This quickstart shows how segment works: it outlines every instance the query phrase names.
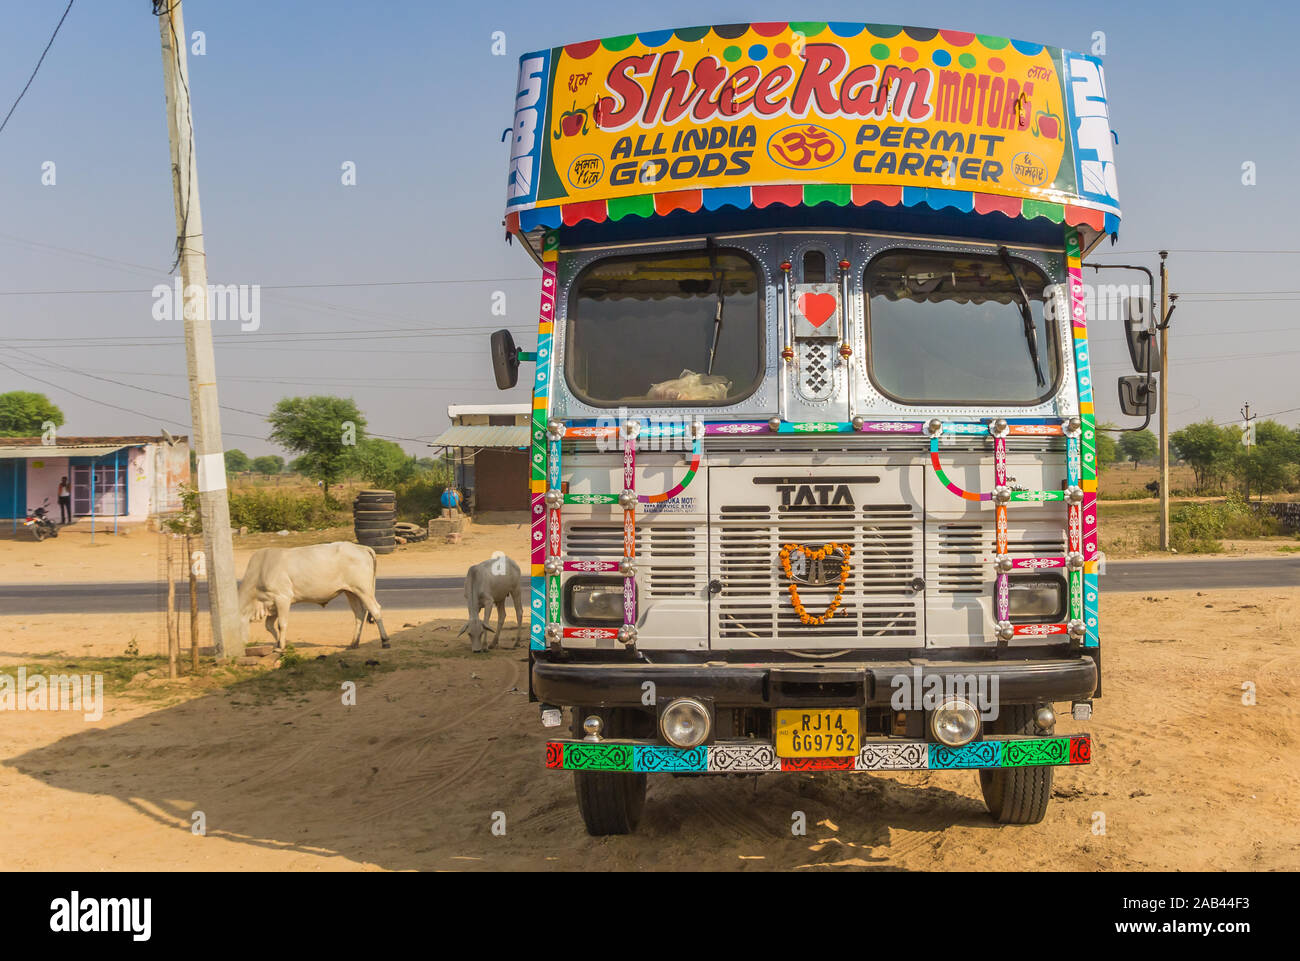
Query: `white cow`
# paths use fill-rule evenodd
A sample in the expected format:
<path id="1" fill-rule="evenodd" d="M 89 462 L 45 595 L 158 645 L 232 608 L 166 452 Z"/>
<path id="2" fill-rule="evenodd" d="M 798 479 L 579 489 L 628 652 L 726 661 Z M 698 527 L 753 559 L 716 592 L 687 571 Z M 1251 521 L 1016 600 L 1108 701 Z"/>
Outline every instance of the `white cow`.
<path id="1" fill-rule="evenodd" d="M 358 647 L 363 626 L 368 618 L 378 625 L 383 648 L 390 646 L 378 603 L 375 598 L 376 554 L 371 548 L 347 541 L 291 548 L 265 548 L 255 551 L 250 558 L 239 586 L 241 616 L 246 621 L 264 620 L 267 629 L 275 639 L 277 649 L 285 648 L 288 611 L 292 603 L 307 602 L 325 605 L 340 594 L 345 594 L 356 618 L 356 625 L 351 648 Z"/>
<path id="2" fill-rule="evenodd" d="M 458 635 L 469 632 L 472 652 L 483 652 L 484 633 L 494 634 L 489 647 L 496 648 L 505 619 L 505 601 L 512 597 L 516 613 L 516 629 L 514 646 L 517 647 L 522 629 L 520 571 L 518 565 L 501 551 L 496 551 L 491 558 L 469 568 L 465 579 L 465 593 L 469 619 Z M 491 612 L 494 605 L 498 616 L 496 630 L 490 627 Z"/>

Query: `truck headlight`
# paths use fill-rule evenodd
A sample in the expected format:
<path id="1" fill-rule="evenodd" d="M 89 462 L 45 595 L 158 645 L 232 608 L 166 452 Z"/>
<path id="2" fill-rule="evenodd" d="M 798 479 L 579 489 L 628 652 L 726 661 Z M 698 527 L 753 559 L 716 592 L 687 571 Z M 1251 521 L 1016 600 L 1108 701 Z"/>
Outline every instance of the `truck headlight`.
<path id="1" fill-rule="evenodd" d="M 1041 575 L 1029 577 L 1008 577 L 1009 597 L 1009 615 L 1015 621 L 1056 622 L 1065 616 L 1066 587 L 1064 578 L 1058 576 Z"/>
<path id="2" fill-rule="evenodd" d="M 660 717 L 660 732 L 670 744 L 680 748 L 693 748 L 705 742 L 710 734 L 711 721 L 709 710 L 704 704 L 693 698 L 679 698 L 672 701 L 663 711 Z"/>
<path id="3" fill-rule="evenodd" d="M 960 747 L 974 740 L 980 730 L 980 716 L 978 711 L 968 702 L 960 698 L 951 697 L 944 700 L 937 709 L 931 712 L 930 723 L 930 730 L 936 740 L 949 747 Z"/>
<path id="4" fill-rule="evenodd" d="M 572 624 L 593 626 L 612 625 L 622 625 L 624 620 L 623 601 L 623 580 L 616 578 L 576 577 L 569 580 L 565 586 L 566 620 Z"/>

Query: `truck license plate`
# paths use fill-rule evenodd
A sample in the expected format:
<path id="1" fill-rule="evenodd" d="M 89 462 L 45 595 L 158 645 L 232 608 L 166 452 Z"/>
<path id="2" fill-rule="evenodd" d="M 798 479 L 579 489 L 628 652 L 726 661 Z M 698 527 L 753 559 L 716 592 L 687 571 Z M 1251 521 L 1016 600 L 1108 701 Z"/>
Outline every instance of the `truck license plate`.
<path id="1" fill-rule="evenodd" d="M 775 713 L 775 734 L 776 754 L 780 757 L 844 757 L 859 754 L 860 712 L 855 709 L 777 709 Z"/>

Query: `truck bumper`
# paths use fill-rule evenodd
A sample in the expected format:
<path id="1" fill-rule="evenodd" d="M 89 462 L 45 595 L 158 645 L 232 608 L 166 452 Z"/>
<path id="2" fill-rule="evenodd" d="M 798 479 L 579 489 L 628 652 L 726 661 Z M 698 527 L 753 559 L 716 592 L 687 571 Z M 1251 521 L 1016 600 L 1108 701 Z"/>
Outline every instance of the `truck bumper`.
<path id="1" fill-rule="evenodd" d="M 911 684 L 933 676 L 942 684 L 945 678 L 997 677 L 999 703 L 1013 704 L 1080 700 L 1092 697 L 1098 686 L 1097 662 L 1088 656 L 1036 660 L 988 661 L 916 659 L 816 667 L 793 664 L 731 664 L 725 665 L 567 662 L 535 660 L 532 671 L 532 685 L 537 699 L 554 705 L 593 707 L 642 707 L 648 682 L 653 682 L 655 701 L 687 696 L 710 698 L 718 708 L 759 708 L 831 706 L 887 707 L 901 677 Z"/>
<path id="2" fill-rule="evenodd" d="M 777 772 L 992 769 L 1034 766 L 1089 764 L 1091 757 L 1091 738 L 1087 733 L 1064 736 L 1026 737 L 989 737 L 955 749 L 919 740 L 892 738 L 868 739 L 856 756 L 804 758 L 778 757 L 771 743 L 752 740 L 719 741 L 687 750 L 645 741 L 613 740 L 594 742 L 570 739 L 550 741 L 546 747 L 546 766 L 551 769 L 581 771 L 613 771 L 685 774 L 749 774 Z"/>

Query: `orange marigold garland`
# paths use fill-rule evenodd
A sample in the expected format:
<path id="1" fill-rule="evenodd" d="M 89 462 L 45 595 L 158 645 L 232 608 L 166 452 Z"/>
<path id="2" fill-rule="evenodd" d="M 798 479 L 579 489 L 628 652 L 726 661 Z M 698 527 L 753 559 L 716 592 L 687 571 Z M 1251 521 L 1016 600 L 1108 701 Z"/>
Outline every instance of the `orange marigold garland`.
<path id="1" fill-rule="evenodd" d="M 798 544 L 783 545 L 780 554 L 781 565 L 784 573 L 789 581 L 788 589 L 795 612 L 799 615 L 801 622 L 806 625 L 822 625 L 836 614 L 843 600 L 843 594 L 850 570 L 851 547 L 846 543 L 832 542 L 824 544 L 821 549 L 813 550 Z M 806 610 L 799 596 L 797 585 L 794 580 L 790 556 L 792 551 L 798 551 L 812 560 L 822 560 L 835 551 L 839 550 L 843 557 L 839 581 L 835 595 L 825 612 L 820 616 L 811 615 Z"/>

